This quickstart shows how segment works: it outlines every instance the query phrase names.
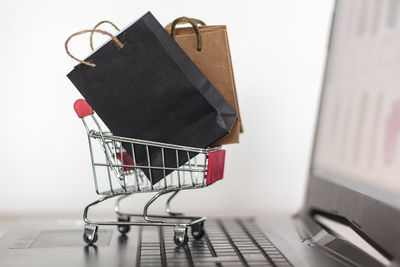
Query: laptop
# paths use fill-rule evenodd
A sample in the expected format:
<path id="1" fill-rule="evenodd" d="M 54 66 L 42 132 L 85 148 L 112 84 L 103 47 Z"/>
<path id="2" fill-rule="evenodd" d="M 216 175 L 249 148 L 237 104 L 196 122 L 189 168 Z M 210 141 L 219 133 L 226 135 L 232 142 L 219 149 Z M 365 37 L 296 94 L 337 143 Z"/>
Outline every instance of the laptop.
<path id="1" fill-rule="evenodd" d="M 184 247 L 177 247 L 173 240 L 173 229 L 166 227 L 133 227 L 129 233 L 123 235 L 111 227 L 102 227 L 98 232 L 98 241 L 93 245 L 86 245 L 82 240 L 82 220 L 32 221 L 22 222 L 0 239 L 0 266 L 41 266 L 272 266 L 398 266 L 400 257 L 400 184 L 398 176 L 400 172 L 400 81 L 400 2 L 393 0 L 380 1 L 338 0 L 335 5 L 321 97 L 305 200 L 299 212 L 294 215 L 273 215 L 250 218 L 209 218 L 205 224 L 205 235 L 200 239 L 191 238 Z"/>

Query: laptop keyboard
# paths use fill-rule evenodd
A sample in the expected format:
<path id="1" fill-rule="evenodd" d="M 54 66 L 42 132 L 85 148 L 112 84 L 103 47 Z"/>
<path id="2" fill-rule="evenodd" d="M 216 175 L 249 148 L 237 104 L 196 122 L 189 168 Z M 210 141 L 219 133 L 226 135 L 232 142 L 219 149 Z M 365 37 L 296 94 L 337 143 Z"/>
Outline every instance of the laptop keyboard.
<path id="1" fill-rule="evenodd" d="M 173 229 L 169 227 L 141 227 L 140 232 L 138 248 L 137 266 L 246 266 L 292 266 L 289 262 L 283 255 L 271 242 L 251 220 L 231 219 L 224 219 L 220 220 L 207 220 L 205 224 L 206 233 L 201 240 L 196 240 L 189 234 L 189 242 L 184 248 L 177 248 L 173 241 Z"/>

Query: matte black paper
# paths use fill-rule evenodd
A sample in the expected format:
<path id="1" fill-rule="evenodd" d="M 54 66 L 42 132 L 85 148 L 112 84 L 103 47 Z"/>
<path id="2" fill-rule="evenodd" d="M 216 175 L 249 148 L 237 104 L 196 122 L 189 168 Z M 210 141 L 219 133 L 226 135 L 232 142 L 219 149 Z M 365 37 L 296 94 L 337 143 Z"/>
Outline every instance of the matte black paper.
<path id="1" fill-rule="evenodd" d="M 111 40 L 94 52 L 85 61 L 96 63 L 95 68 L 80 63 L 67 75 L 76 87 L 114 135 L 181 145 L 206 148 L 228 133 L 232 127 L 237 117 L 235 112 L 207 79 L 169 35 L 150 12 L 146 14 L 117 35 L 118 39 L 125 45 L 121 49 Z M 136 163 L 140 165 L 149 165 L 144 147 L 136 146 L 135 151 Z M 163 166 L 161 158 L 161 150 L 153 148 L 150 151 L 150 165 Z M 176 158 L 173 151 L 166 151 L 166 167 L 177 167 Z M 164 177 L 164 172 L 159 170 L 153 170 L 151 174 L 153 184 L 157 182 Z M 179 152 L 179 166 L 188 161 L 187 153 Z M 123 146 L 132 157 L 132 150 L 130 146 Z M 145 174 L 149 177 L 149 171 L 144 169 Z M 191 153 L 189 159 L 196 154 Z"/>

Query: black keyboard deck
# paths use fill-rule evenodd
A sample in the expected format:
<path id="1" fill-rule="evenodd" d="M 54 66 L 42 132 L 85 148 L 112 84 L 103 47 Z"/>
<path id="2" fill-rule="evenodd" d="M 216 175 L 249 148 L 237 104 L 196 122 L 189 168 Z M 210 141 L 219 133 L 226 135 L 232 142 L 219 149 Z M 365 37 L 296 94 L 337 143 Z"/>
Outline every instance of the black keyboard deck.
<path id="1" fill-rule="evenodd" d="M 205 226 L 206 234 L 202 239 L 196 240 L 190 236 L 189 244 L 182 248 L 177 248 L 173 241 L 173 229 L 166 227 L 155 228 L 151 227 L 141 227 L 138 248 L 137 266 L 292 266 L 285 257 L 271 242 L 251 220 L 233 219 L 224 219 L 222 220 L 210 220 L 206 221 Z"/>

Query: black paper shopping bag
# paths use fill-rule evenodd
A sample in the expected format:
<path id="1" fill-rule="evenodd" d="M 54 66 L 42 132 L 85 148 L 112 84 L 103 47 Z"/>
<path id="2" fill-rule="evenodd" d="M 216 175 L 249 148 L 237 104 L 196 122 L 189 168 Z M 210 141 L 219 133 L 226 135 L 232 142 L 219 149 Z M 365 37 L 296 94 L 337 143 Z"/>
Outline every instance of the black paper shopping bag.
<path id="1" fill-rule="evenodd" d="M 79 63 L 67 76 L 92 107 L 114 135 L 133 138 L 181 145 L 206 148 L 228 133 L 232 127 L 237 117 L 235 112 L 154 17 L 150 11 L 117 35 L 118 40 L 122 43 L 123 47 L 117 46 L 114 40 L 110 40 L 84 60 L 94 66 Z M 176 168 L 177 164 L 175 152 L 166 150 L 164 156 L 158 148 L 150 148 L 150 156 L 148 160 L 145 147 L 134 146 L 134 156 L 130 146 L 125 146 L 126 151 L 135 158 L 136 164 L 143 166 L 161 166 Z M 151 179 L 154 185 L 167 174 L 160 170 L 142 169 L 148 178 L 151 174 Z M 179 156 L 179 165 L 182 165 L 195 155 L 182 152 Z"/>

